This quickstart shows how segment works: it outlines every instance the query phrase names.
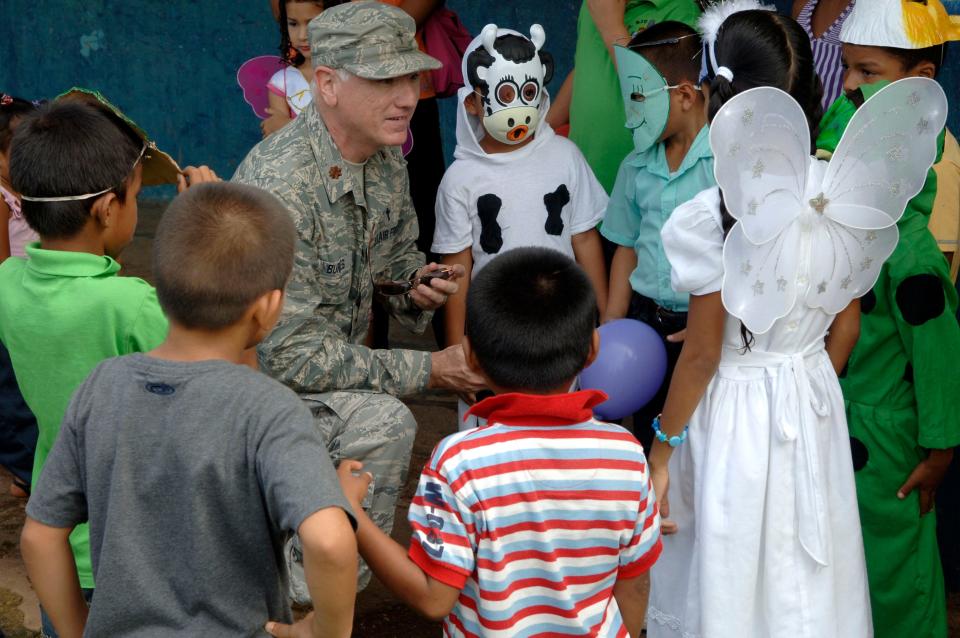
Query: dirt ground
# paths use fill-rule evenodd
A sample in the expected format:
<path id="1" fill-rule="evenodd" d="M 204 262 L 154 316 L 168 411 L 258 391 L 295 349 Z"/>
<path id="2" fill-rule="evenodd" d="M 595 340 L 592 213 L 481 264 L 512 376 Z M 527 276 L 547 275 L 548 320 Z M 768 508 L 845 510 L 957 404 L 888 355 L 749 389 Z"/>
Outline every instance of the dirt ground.
<path id="1" fill-rule="evenodd" d="M 36 598 L 27 579 L 19 554 L 18 539 L 24 516 L 24 501 L 8 496 L 9 476 L 0 468 L 0 635 L 9 638 L 31 638 L 39 635 L 39 616 Z M 415 490 L 420 470 L 439 439 L 456 430 L 456 400 L 451 396 L 437 391 L 411 397 L 407 402 L 417 419 L 418 431 L 411 460 L 409 475 L 397 506 L 394 538 L 405 545 L 410 537 L 410 528 L 406 521 L 406 512 Z M 358 596 L 353 635 L 359 638 L 424 637 L 441 636 L 441 630 L 438 624 L 425 620 L 401 604 L 374 578 L 368 588 Z M 142 202 L 140 208 L 140 218 L 135 240 L 124 254 L 124 273 L 149 279 L 150 245 L 163 205 L 152 202 Z M 392 327 L 391 342 L 395 347 L 433 350 L 434 342 L 431 333 L 419 337 Z M 960 638 L 960 594 L 952 594 L 950 601 L 950 637 Z"/>

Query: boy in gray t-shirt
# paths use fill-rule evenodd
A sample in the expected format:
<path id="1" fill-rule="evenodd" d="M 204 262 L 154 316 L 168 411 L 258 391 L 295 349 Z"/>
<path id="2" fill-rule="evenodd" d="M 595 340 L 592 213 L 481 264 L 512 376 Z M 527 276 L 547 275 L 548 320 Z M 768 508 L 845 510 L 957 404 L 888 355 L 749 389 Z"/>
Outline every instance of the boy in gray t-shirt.
<path id="1" fill-rule="evenodd" d="M 276 198 L 256 188 L 233 184 L 206 184 L 192 188 L 172 202 L 158 228 L 153 256 L 158 298 L 171 323 L 167 340 L 153 352 L 110 359 L 99 365 L 75 393 L 28 507 L 21 548 L 34 588 L 60 635 L 158 636 L 171 635 L 266 635 L 266 620 L 291 621 L 282 548 L 287 533 L 300 533 L 307 581 L 316 609 L 299 628 L 316 636 L 344 636 L 350 633 L 356 584 L 357 557 L 351 509 L 341 492 L 325 446 L 309 412 L 293 392 L 269 378 L 239 364 L 277 321 L 283 302 L 283 290 L 292 266 L 295 232 L 288 214 Z M 89 520 L 96 591 L 89 612 L 83 600 L 67 538 L 73 526 Z"/>

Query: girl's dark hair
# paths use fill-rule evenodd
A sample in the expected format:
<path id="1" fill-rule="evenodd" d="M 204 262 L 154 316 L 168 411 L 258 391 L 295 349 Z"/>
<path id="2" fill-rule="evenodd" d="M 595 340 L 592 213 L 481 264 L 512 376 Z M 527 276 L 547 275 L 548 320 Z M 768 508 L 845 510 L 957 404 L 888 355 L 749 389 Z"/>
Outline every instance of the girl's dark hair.
<path id="1" fill-rule="evenodd" d="M 725 20 L 719 30 L 714 48 L 717 65 L 729 68 L 733 75 L 731 82 L 711 69 L 708 78 L 710 93 L 708 117 L 711 122 L 724 104 L 739 93 L 755 87 L 769 86 L 781 89 L 791 95 L 804 110 L 811 135 L 810 146 L 811 153 L 815 152 L 815 143 L 822 114 L 822 85 L 815 69 L 810 41 L 803 29 L 795 20 L 771 11 L 751 10 L 734 14 Z M 728 211 L 721 192 L 721 213 L 724 235 L 728 233 L 736 221 Z M 754 337 L 741 323 L 741 332 L 744 348 L 749 349 Z"/>
<path id="2" fill-rule="evenodd" d="M 10 96 L 6 94 L 0 94 L 0 153 L 6 153 L 9 149 L 14 127 L 18 120 L 34 111 L 38 108 L 34 103 L 17 97 Z"/>
<path id="3" fill-rule="evenodd" d="M 291 66 L 298 67 L 305 62 L 305 57 L 297 50 L 292 45 L 289 35 L 288 27 L 287 23 L 288 17 L 286 6 L 289 2 L 309 2 L 313 4 L 318 5 L 324 10 L 347 2 L 351 0 L 280 0 L 279 5 L 279 23 L 281 34 L 281 41 L 279 49 L 281 53 L 281 57 L 286 64 Z"/>

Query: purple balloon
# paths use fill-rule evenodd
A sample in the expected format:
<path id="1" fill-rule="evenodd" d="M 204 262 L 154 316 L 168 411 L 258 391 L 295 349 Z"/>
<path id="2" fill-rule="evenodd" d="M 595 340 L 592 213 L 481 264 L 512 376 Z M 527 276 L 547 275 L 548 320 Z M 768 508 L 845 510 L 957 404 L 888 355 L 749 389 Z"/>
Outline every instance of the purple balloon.
<path id="1" fill-rule="evenodd" d="M 594 412 L 598 418 L 610 420 L 619 419 L 632 414 L 644 406 L 656 395 L 665 378 L 667 366 L 666 349 L 659 334 L 645 323 L 631 319 L 621 319 L 599 326 L 600 348 L 596 361 L 580 374 L 580 389 L 597 389 L 606 393 L 610 399 L 595 407 Z"/>

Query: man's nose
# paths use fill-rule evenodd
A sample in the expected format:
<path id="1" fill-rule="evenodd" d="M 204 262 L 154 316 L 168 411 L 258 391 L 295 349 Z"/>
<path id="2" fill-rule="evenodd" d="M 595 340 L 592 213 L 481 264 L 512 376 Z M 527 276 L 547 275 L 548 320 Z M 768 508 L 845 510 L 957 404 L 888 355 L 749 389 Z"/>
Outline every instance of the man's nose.
<path id="1" fill-rule="evenodd" d="M 420 85 L 419 78 L 415 79 L 412 78 L 406 82 L 403 82 L 398 94 L 397 101 L 397 105 L 407 108 L 411 108 L 415 107 L 419 99 L 420 91 Z"/>

